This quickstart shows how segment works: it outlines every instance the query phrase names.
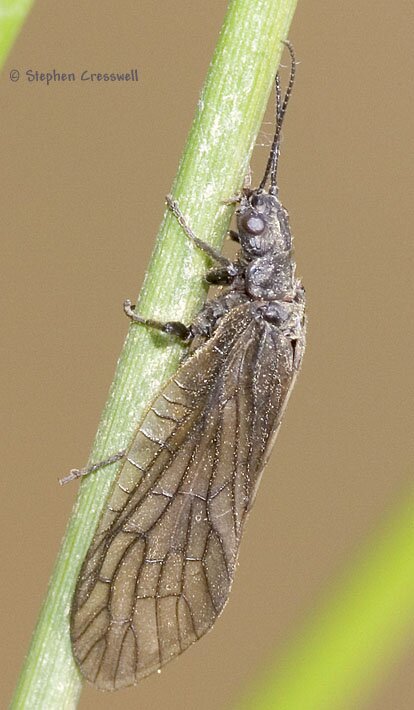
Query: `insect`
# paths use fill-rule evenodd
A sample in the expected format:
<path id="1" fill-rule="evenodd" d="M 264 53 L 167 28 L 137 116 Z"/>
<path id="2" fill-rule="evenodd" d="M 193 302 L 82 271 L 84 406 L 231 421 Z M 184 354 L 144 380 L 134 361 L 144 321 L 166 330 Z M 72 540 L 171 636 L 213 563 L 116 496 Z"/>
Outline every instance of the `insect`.
<path id="1" fill-rule="evenodd" d="M 276 78 L 276 130 L 264 176 L 257 189 L 244 188 L 237 200 L 237 231 L 230 234 L 241 245 L 237 260 L 231 261 L 194 236 L 174 199 L 166 199 L 188 237 L 218 264 L 206 274 L 209 283 L 223 285 L 218 296 L 208 301 L 190 326 L 142 319 L 127 300 L 123 306 L 131 320 L 176 336 L 189 343 L 189 351 L 175 375 L 162 387 L 141 421 L 128 450 L 86 470 L 74 470 L 63 482 L 123 457 L 123 464 L 82 567 L 73 600 L 71 614 L 71 637 L 74 656 L 84 677 L 101 689 L 110 690 L 133 684 L 173 659 L 210 629 L 226 603 L 232 583 L 241 535 L 302 359 L 305 345 L 305 292 L 296 276 L 288 214 L 278 198 L 277 175 L 281 129 L 295 77 L 295 57 L 291 45 L 287 43 L 291 58 L 290 79 L 282 101 L 279 74 Z"/>

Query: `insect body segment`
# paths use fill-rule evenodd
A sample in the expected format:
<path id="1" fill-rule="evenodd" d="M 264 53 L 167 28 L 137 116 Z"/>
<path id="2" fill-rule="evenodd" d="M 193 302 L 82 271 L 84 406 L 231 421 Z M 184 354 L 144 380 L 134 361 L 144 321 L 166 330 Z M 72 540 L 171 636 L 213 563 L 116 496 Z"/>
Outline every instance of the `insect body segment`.
<path id="1" fill-rule="evenodd" d="M 139 318 L 128 301 L 124 308 L 131 319 L 181 337 L 190 343 L 189 352 L 174 376 L 160 390 L 137 429 L 84 562 L 75 591 L 71 615 L 71 637 L 75 657 L 84 676 L 101 689 L 111 690 L 135 683 L 181 653 L 210 629 L 227 601 L 233 578 L 242 531 L 300 365 L 305 345 L 305 294 L 300 282 L 296 281 L 288 214 L 279 200 L 275 183 L 280 128 L 287 102 L 282 102 L 278 91 L 276 136 L 267 172 L 272 177 L 269 192 L 262 185 L 256 190 L 244 190 L 237 211 L 237 237 L 241 252 L 234 263 L 218 255 L 193 235 L 175 201 L 168 202 L 188 237 L 220 264 L 210 272 L 211 282 L 226 283 L 217 297 L 207 302 L 190 327 L 177 323 L 164 324 Z"/>

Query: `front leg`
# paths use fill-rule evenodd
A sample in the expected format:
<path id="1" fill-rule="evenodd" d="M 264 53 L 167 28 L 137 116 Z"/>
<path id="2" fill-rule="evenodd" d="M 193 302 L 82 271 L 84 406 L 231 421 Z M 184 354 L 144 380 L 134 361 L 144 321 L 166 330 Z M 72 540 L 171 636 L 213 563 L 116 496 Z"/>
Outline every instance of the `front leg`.
<path id="1" fill-rule="evenodd" d="M 205 279 L 209 285 L 227 285 L 232 283 L 238 274 L 238 270 L 236 265 L 232 264 L 231 267 L 218 268 L 209 270 L 206 275 Z"/>
<path id="2" fill-rule="evenodd" d="M 185 218 L 179 207 L 177 202 L 168 194 L 166 197 L 166 203 L 176 218 L 186 235 L 195 245 L 212 259 L 223 266 L 228 268 L 232 266 L 232 262 L 213 247 L 197 237 L 194 233 L 191 228 L 186 222 Z"/>
<path id="3" fill-rule="evenodd" d="M 209 306 L 205 306 L 192 324 L 188 326 L 180 322 L 170 321 L 164 323 L 156 320 L 139 316 L 135 311 L 130 300 L 125 300 L 124 305 L 124 312 L 133 322 L 142 324 L 179 338 L 184 342 L 188 343 L 198 335 L 204 335 L 208 336 L 214 327 L 216 321 L 222 314 L 213 312 Z M 224 256 L 210 245 L 198 238 L 186 222 L 185 218 L 177 203 L 171 196 L 167 194 L 166 202 L 186 235 L 197 247 L 203 251 L 212 259 L 221 265 L 219 268 L 211 269 L 206 276 L 206 281 L 210 284 L 231 284 L 240 272 L 240 266 Z M 230 232 L 230 238 L 237 239 L 238 235 L 234 232 Z"/>

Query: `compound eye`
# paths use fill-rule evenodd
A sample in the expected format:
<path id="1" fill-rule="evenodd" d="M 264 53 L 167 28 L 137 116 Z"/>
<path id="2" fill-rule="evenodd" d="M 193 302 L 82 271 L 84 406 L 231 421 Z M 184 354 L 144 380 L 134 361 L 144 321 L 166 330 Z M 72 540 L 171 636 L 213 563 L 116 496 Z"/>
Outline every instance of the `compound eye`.
<path id="1" fill-rule="evenodd" d="M 265 223 L 262 217 L 256 214 L 250 214 L 245 214 L 241 219 L 241 226 L 243 230 L 253 235 L 259 235 L 264 231 L 265 227 Z"/>

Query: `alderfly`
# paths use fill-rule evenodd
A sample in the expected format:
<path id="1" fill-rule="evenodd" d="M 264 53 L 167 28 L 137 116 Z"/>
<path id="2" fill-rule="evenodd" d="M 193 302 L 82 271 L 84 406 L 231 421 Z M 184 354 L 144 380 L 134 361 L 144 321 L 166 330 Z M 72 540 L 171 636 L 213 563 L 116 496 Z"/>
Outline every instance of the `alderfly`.
<path id="1" fill-rule="evenodd" d="M 165 665 L 208 631 L 224 607 L 230 593 L 242 531 L 301 363 L 305 345 L 305 293 L 300 281 L 296 279 L 288 214 L 278 197 L 277 174 L 281 129 L 295 77 L 295 57 L 291 45 L 287 43 L 291 58 L 290 80 L 282 100 L 279 74 L 276 78 L 276 129 L 265 173 L 258 189 L 244 188 L 237 200 L 237 231 L 230 234 L 241 245 L 237 260 L 231 261 L 194 236 L 177 204 L 170 196 L 166 201 L 188 237 L 218 264 L 206 276 L 208 283 L 223 285 L 217 297 L 208 301 L 190 326 L 174 322 L 164 324 L 138 316 L 128 300 L 123 308 L 132 321 L 172 334 L 189 344 L 189 352 L 173 377 L 162 387 L 138 427 L 128 450 L 88 469 L 72 471 L 63 483 L 122 457 L 122 465 L 79 575 L 71 611 L 71 636 L 74 656 L 84 677 L 101 689 L 111 690 L 130 685 Z"/>

